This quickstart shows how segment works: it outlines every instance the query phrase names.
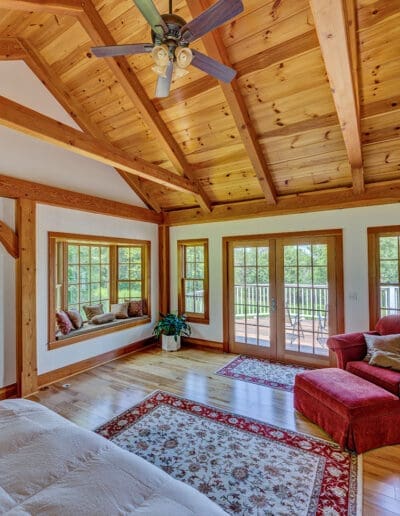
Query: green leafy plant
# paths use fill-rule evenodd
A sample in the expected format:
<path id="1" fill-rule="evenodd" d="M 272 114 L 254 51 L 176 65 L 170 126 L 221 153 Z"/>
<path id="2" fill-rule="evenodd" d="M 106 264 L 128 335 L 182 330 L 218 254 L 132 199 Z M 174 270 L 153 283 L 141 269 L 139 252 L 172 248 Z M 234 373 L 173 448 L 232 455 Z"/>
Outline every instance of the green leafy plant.
<path id="1" fill-rule="evenodd" d="M 180 315 L 174 313 L 160 314 L 160 320 L 156 324 L 153 331 L 153 335 L 158 337 L 161 335 L 174 336 L 174 340 L 177 341 L 177 336 L 184 336 L 186 337 L 191 335 L 191 329 L 190 325 L 186 321 L 186 317 L 184 314 Z"/>

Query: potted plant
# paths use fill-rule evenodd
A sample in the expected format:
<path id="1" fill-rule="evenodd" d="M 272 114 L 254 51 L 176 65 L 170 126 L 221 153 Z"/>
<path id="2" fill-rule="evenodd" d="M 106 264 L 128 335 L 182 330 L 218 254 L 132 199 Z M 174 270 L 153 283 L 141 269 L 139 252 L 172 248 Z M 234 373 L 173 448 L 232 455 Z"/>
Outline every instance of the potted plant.
<path id="1" fill-rule="evenodd" d="M 191 327 L 186 321 L 186 316 L 173 313 L 161 314 L 160 312 L 160 319 L 156 324 L 152 333 L 157 337 L 162 336 L 162 349 L 166 351 L 175 351 L 181 348 L 181 336 L 191 336 Z"/>

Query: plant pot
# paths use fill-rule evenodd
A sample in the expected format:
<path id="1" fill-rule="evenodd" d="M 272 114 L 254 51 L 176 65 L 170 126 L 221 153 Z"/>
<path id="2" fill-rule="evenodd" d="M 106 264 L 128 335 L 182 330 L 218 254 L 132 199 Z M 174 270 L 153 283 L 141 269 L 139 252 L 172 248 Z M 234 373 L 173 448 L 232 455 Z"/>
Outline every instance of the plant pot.
<path id="1" fill-rule="evenodd" d="M 179 336 L 175 338 L 177 338 L 176 342 L 174 336 L 164 335 L 162 335 L 162 350 L 167 351 L 176 351 L 180 349 L 181 345 L 181 337 Z"/>

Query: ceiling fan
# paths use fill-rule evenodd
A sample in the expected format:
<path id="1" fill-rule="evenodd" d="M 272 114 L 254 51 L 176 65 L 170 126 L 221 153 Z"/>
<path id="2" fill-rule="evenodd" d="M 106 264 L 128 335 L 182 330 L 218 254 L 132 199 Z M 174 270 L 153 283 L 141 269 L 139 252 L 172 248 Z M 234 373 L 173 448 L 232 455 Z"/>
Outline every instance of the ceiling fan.
<path id="1" fill-rule="evenodd" d="M 91 50 L 96 57 L 112 57 L 148 53 L 152 55 L 154 62 L 152 69 L 158 76 L 155 96 L 160 98 L 169 96 L 172 79 L 182 77 L 188 73 L 187 68 L 191 65 L 220 80 L 228 83 L 232 81 L 236 74 L 235 70 L 217 61 L 194 49 L 189 49 L 189 44 L 233 18 L 244 10 L 242 0 L 219 0 L 199 16 L 188 23 L 182 18 L 172 12 L 172 0 L 169 0 L 169 13 L 160 15 L 152 0 L 132 0 L 151 27 L 152 43 L 144 43 L 95 47 Z"/>

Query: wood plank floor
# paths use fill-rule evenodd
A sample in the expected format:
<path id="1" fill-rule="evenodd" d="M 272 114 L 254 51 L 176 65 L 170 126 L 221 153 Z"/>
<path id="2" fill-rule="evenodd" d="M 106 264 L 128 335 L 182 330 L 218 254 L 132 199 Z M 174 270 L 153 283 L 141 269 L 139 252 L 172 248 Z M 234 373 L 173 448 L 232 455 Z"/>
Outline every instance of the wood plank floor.
<path id="1" fill-rule="evenodd" d="M 174 353 L 163 352 L 156 347 L 146 351 L 136 353 L 74 376 L 45 388 L 30 398 L 41 403 L 81 426 L 89 429 L 93 429 L 140 401 L 148 394 L 157 388 L 181 395 L 200 402 L 213 405 L 247 416 L 276 425 L 321 437 L 328 438 L 324 432 L 293 410 L 293 394 L 215 375 L 214 372 L 235 356 L 201 349 L 186 348 Z M 363 516 L 388 515 L 400 515 L 400 445 L 371 451 L 364 454 L 364 503 Z"/>

